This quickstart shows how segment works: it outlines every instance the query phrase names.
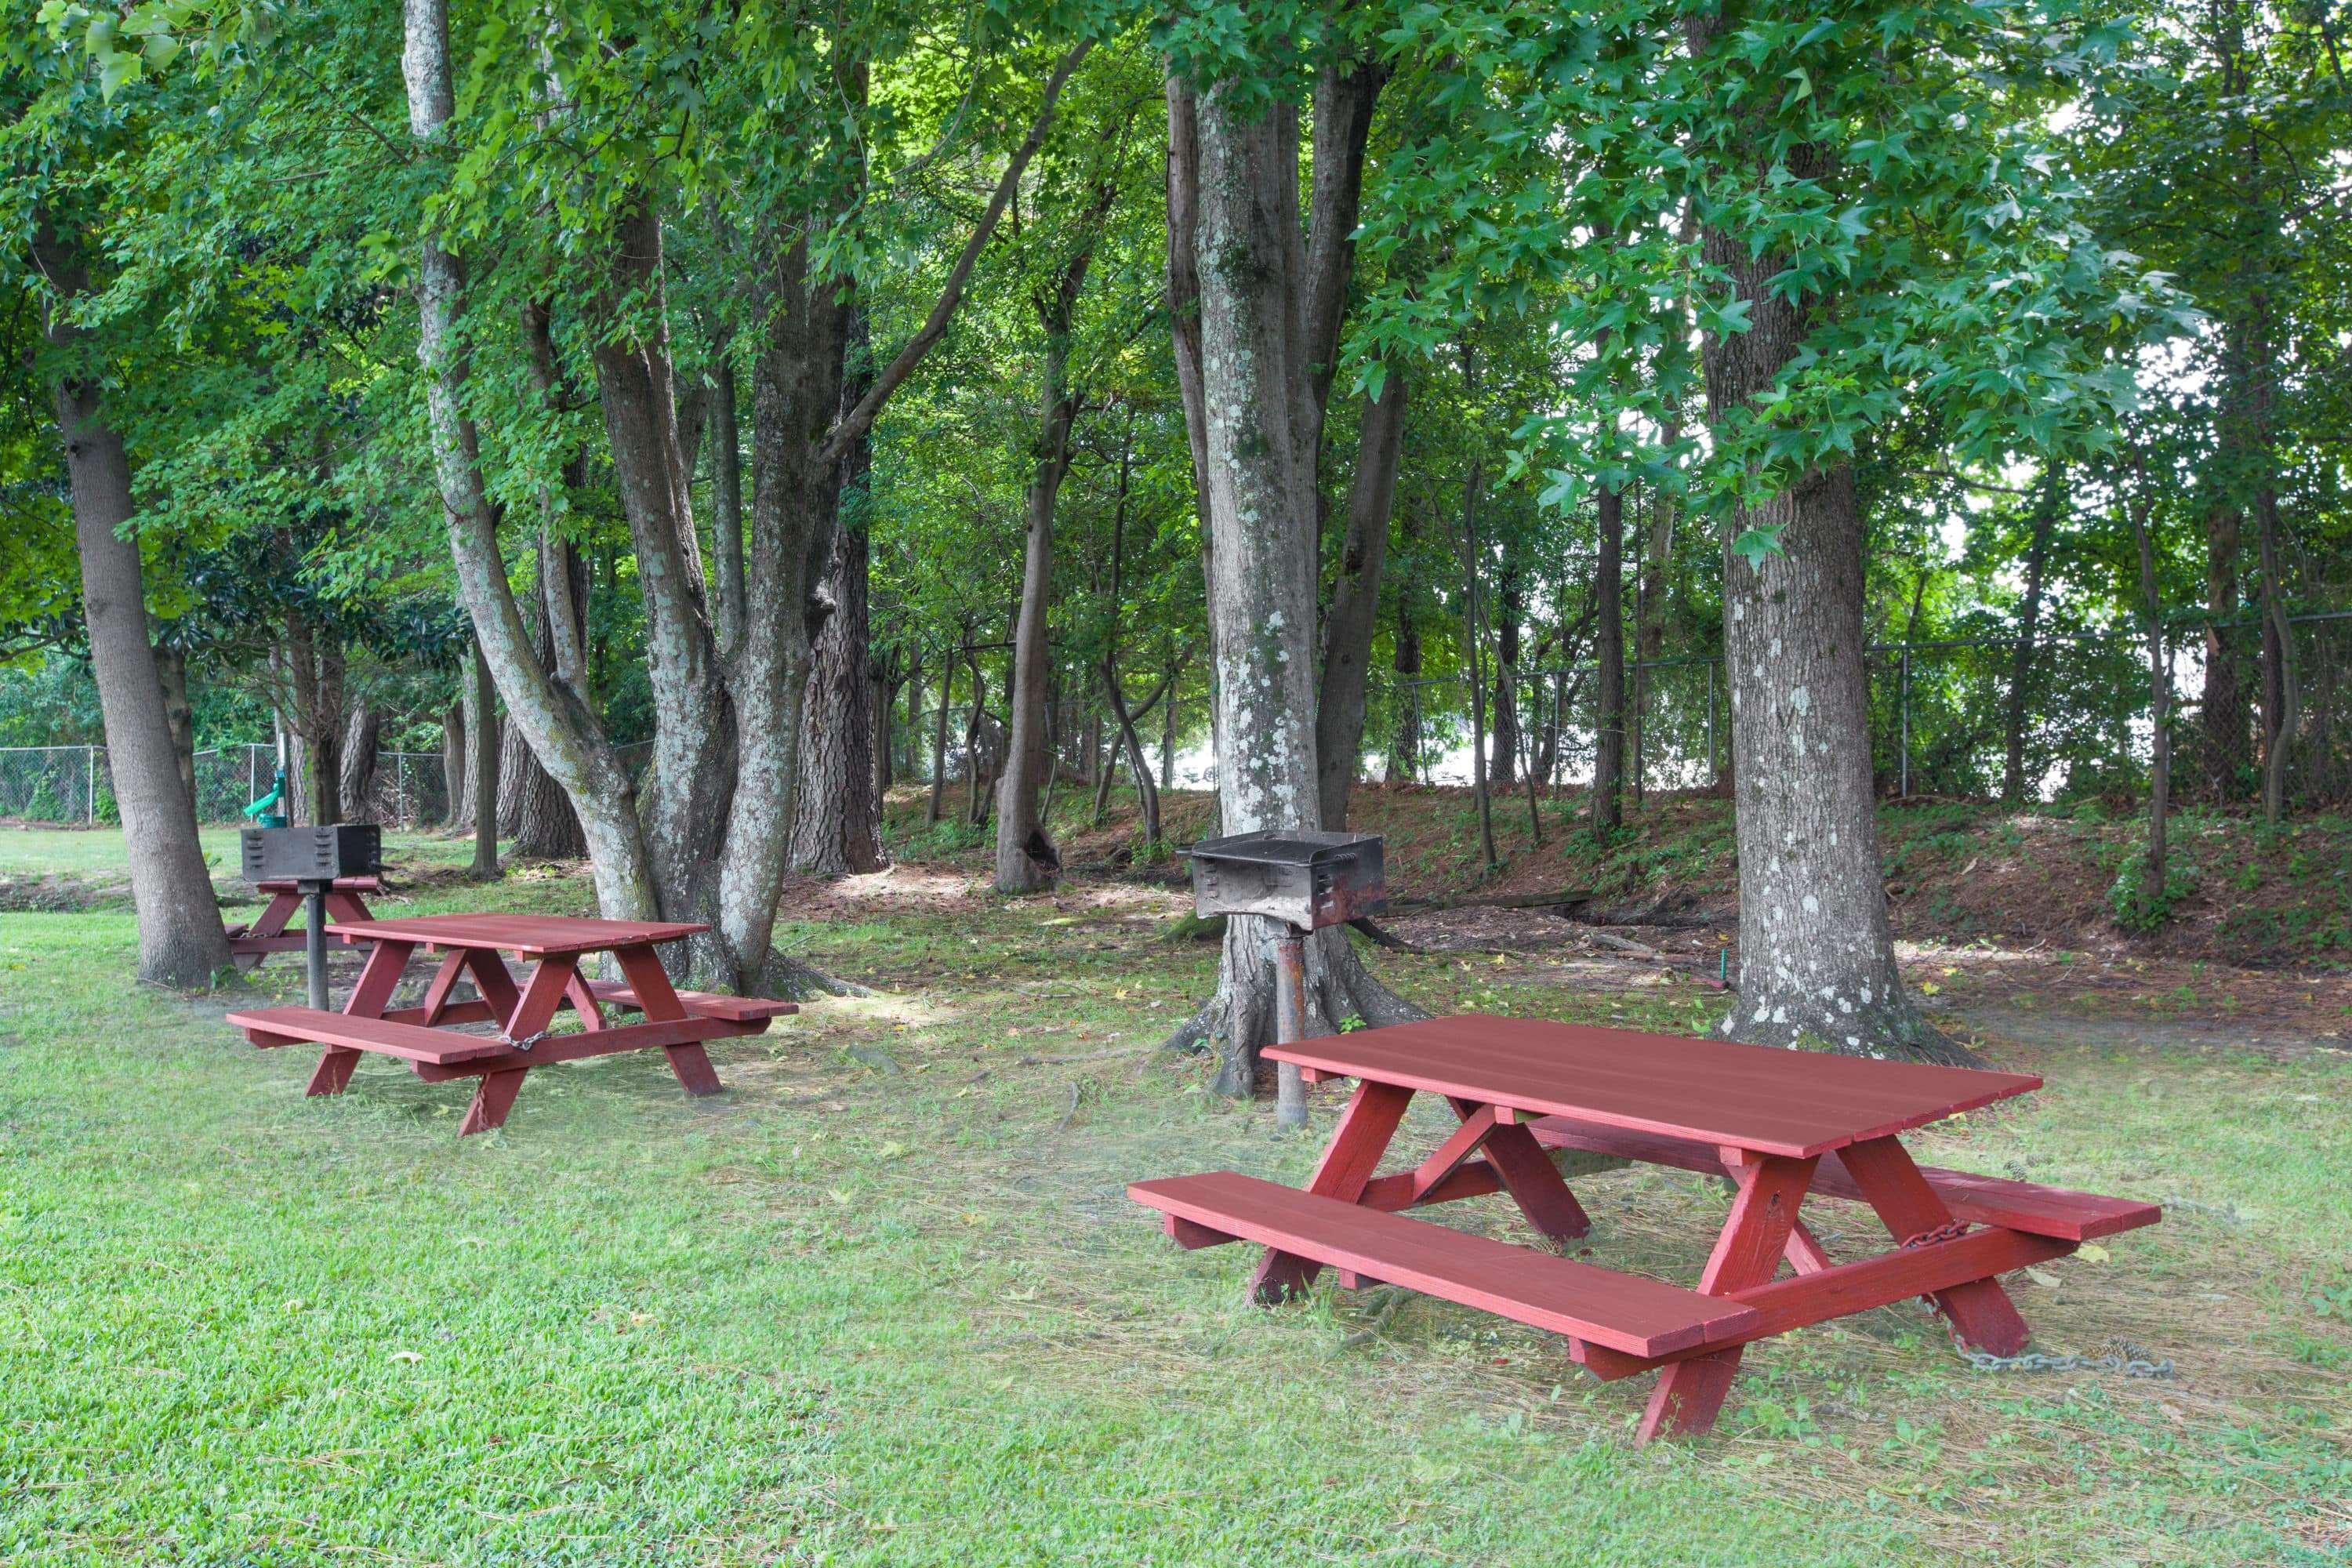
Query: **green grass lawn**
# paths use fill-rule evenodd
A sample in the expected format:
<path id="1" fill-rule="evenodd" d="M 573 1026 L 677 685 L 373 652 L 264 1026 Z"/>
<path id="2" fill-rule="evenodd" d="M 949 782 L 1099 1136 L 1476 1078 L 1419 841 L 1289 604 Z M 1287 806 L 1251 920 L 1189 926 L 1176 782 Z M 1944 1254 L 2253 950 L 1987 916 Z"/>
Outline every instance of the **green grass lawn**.
<path id="1" fill-rule="evenodd" d="M 1545 1334 L 1384 1288 L 1263 1310 L 1244 1304 L 1246 1247 L 1179 1253 L 1122 1191 L 1131 1178 L 1223 1167 L 1300 1179 L 1338 1108 L 1318 1097 L 1309 1138 L 1278 1138 L 1269 1110 L 1205 1095 L 1195 1063 L 1155 1047 L 1208 983 L 1214 949 L 1160 938 L 1160 903 L 1117 890 L 790 924 L 782 938 L 886 996 L 815 1004 L 767 1036 L 713 1046 L 727 1096 L 689 1103 L 656 1059 L 614 1058 L 534 1074 L 503 1131 L 457 1140 L 467 1084 L 429 1085 L 373 1057 L 341 1099 L 305 1100 L 306 1056 L 252 1050 L 219 1021 L 226 1006 L 299 988 L 282 961 L 231 993 L 187 999 L 131 985 L 134 931 L 123 910 L 0 916 L 0 1559 L 13 1563 L 2314 1563 L 2352 1561 L 2352 1082 L 2341 1055 L 2278 1058 L 1988 1043 L 2002 1063 L 2045 1073 L 2046 1091 L 1919 1139 L 1935 1161 L 2167 1200 L 2167 1222 L 2015 1281 L 2043 1348 L 2098 1354 L 2121 1339 L 2177 1364 L 2173 1380 L 1971 1372 L 1916 1308 L 1889 1309 L 1755 1347 L 1716 1436 L 1636 1450 L 1629 1438 L 1650 1380 L 1595 1384 Z M 1382 954 L 1385 973 L 1424 1005 L 1692 1028 L 1712 1016 L 1709 993 L 1572 991 L 1522 960 Z M 1583 1180 L 1597 1261 L 1692 1278 L 1726 1200 L 1699 1178 L 1641 1170 Z M 436 881 L 406 909 L 587 909 L 581 882 L 541 875 L 480 889 Z M 1511 1234 L 1491 1200 L 1452 1205 L 1444 1221 Z M 1868 1237 L 1854 1208 L 1821 1208 L 1830 1246 Z"/>
<path id="2" fill-rule="evenodd" d="M 88 828 L 0 826 L 0 878 L 37 879 L 46 877 L 69 879 L 96 889 L 128 889 L 122 831 L 110 826 Z M 472 839 L 449 835 L 388 831 L 384 835 L 386 861 L 420 870 L 466 866 L 471 862 Z M 240 868 L 239 827 L 207 826 L 199 830 L 200 842 L 215 880 L 224 892 L 236 892 Z"/>

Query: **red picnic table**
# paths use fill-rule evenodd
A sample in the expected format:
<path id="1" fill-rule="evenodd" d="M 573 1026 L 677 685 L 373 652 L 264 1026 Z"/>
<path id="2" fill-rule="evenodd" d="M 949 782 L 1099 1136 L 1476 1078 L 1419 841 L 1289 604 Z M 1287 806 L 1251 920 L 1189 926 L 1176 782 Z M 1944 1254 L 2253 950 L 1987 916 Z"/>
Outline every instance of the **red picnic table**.
<path id="1" fill-rule="evenodd" d="M 289 921 L 300 908 L 303 899 L 300 884 L 289 879 L 256 882 L 257 889 L 270 896 L 263 912 L 249 923 L 227 926 L 226 932 L 234 963 L 239 970 L 251 971 L 270 952 L 303 950 L 307 938 L 302 931 L 287 931 Z M 336 879 L 323 895 L 326 910 L 336 921 L 364 922 L 373 919 L 361 895 L 379 893 L 383 889 L 379 877 L 369 875 Z"/>
<path id="2" fill-rule="evenodd" d="M 660 1048 L 687 1092 L 703 1096 L 722 1090 L 701 1042 L 764 1032 L 771 1018 L 797 1011 L 792 1003 L 676 990 L 663 969 L 655 945 L 708 931 L 708 925 L 541 916 L 447 914 L 333 923 L 327 930 L 348 941 L 373 941 L 373 949 L 341 1013 L 289 1007 L 230 1012 L 226 1016 L 258 1047 L 313 1042 L 326 1047 L 308 1089 L 311 1096 L 343 1092 L 360 1056 L 370 1051 L 404 1059 L 427 1082 L 470 1077 L 479 1080 L 460 1135 L 501 1126 L 530 1068 L 639 1049 Z M 409 959 L 420 946 L 442 956 L 419 1005 L 394 1009 L 390 1005 Z M 579 972 L 583 957 L 612 952 L 625 980 L 593 982 Z M 579 1014 L 579 1033 L 549 1034 L 557 1011 L 567 1006 Z M 620 1026 L 606 1019 L 605 1009 L 639 1012 L 644 1021 Z M 520 983 L 500 955 L 512 952 L 530 964 Z M 497 1023 L 497 1037 L 467 1033 L 452 1025 Z M 472 980 L 472 998 L 455 995 L 462 978 Z"/>
<path id="3" fill-rule="evenodd" d="M 1314 1080 L 1358 1079 L 1332 1139 L 1305 1191 L 1229 1172 L 1135 1183 L 1129 1197 L 1161 1213 L 1167 1233 L 1187 1249 L 1244 1239 L 1268 1247 L 1252 1279 L 1256 1300 L 1271 1305 L 1303 1289 L 1328 1265 L 1348 1289 L 1386 1281 L 1567 1335 L 1570 1356 L 1604 1381 L 1664 1369 L 1639 1430 L 1640 1440 L 1712 1427 L 1747 1342 L 1924 1294 L 1965 1345 L 2006 1356 L 2022 1350 L 2029 1334 L 1998 1276 L 2074 1251 L 2084 1241 L 2157 1222 L 2158 1205 L 1914 1164 L 1898 1134 L 2042 1086 L 2033 1075 L 1936 1067 L 1486 1016 L 1461 1016 L 1317 1038 L 1268 1050 Z M 1405 1217 L 1397 1211 L 1506 1190 L 1536 1229 L 1558 1244 L 1584 1237 L 1591 1223 L 1548 1151 L 1569 1150 L 1723 1175 L 1737 1185 L 1729 1215 L 1694 1290 Z M 1840 1263 L 1798 1218 L 1807 1195 L 1867 1203 L 1896 1243 L 1892 1249 Z M 1374 1174 L 1416 1092 L 1444 1096 L 1460 1126 L 1413 1169 Z"/>

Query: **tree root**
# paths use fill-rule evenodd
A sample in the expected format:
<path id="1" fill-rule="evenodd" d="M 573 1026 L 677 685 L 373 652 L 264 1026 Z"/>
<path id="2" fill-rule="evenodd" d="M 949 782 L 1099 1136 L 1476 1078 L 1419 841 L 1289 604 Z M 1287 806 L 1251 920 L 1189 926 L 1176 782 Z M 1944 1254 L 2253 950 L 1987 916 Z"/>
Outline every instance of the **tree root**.
<path id="1" fill-rule="evenodd" d="M 1218 988 L 1207 1001 L 1167 1038 L 1164 1047 L 1188 1053 L 1213 1052 L 1217 1064 L 1213 1087 L 1230 1097 L 1245 1098 L 1254 1091 L 1259 1050 L 1273 1043 L 1276 1032 L 1274 980 L 1265 949 L 1276 930 L 1276 923 L 1257 917 L 1228 917 Z M 1307 943 L 1307 1036 L 1312 1037 L 1341 1032 L 1342 1028 L 1384 1026 L 1426 1018 L 1429 1013 L 1389 991 L 1366 967 L 1349 942 L 1343 927 L 1315 931 Z"/>

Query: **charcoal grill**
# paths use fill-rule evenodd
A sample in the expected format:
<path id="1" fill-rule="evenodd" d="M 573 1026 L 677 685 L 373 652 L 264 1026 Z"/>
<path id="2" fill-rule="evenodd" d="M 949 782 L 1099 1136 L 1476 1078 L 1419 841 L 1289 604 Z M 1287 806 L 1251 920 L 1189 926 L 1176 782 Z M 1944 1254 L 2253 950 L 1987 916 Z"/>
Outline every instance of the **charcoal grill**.
<path id="1" fill-rule="evenodd" d="M 306 915 L 305 951 L 310 1006 L 323 1011 L 330 1005 L 326 965 L 325 895 L 336 879 L 381 874 L 381 828 L 373 825 L 341 824 L 302 827 L 253 827 L 241 834 L 241 875 L 247 882 L 295 881 L 303 895 Z"/>
<path id="2" fill-rule="evenodd" d="M 1202 918 L 1250 914 L 1280 922 L 1281 932 L 1269 943 L 1276 982 L 1276 1044 L 1293 1043 L 1306 1037 L 1305 939 L 1312 930 L 1341 924 L 1379 912 L 1385 905 L 1383 839 L 1379 835 L 1277 828 L 1202 840 L 1182 852 L 1191 861 L 1197 912 Z M 1307 1121 L 1303 1079 L 1295 1063 L 1278 1063 L 1277 1126 L 1301 1128 Z"/>

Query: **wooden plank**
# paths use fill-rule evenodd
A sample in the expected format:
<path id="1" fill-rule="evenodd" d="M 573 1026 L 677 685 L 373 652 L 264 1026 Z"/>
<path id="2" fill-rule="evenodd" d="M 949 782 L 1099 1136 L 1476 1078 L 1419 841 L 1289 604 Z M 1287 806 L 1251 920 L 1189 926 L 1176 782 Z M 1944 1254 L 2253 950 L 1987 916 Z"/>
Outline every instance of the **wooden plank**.
<path id="1" fill-rule="evenodd" d="M 688 990 L 673 992 L 688 1013 L 744 1022 L 792 1015 L 800 1011 L 796 1003 Z M 600 1001 L 624 1010 L 642 1010 L 635 991 L 624 981 L 590 981 L 587 986 Z"/>
<path id="2" fill-rule="evenodd" d="M 2035 1076 L 1902 1063 L 1523 1019 L 1467 1016 L 1351 1032 L 1271 1047 L 1267 1056 L 1305 1067 L 1538 1113 L 1741 1147 L 1786 1157 L 1810 1157 L 1864 1139 L 1891 1134 L 2040 1087 Z"/>
<path id="3" fill-rule="evenodd" d="M 489 1054 L 446 1065 L 418 1061 L 415 1070 L 428 1082 L 474 1076 L 509 1065 L 541 1066 L 733 1037 L 751 1032 L 751 1027 L 724 1020 L 692 1018 L 606 1027 L 603 1030 L 551 1036 L 526 1052 L 512 1051 L 495 1039 L 476 1041 L 491 1048 Z M 461 1040 L 476 1037 L 451 1036 Z"/>
<path id="4" fill-rule="evenodd" d="M 1998 1229 L 1984 1229 L 1948 1241 L 1893 1252 L 1735 1292 L 1729 1299 L 1757 1309 L 1759 1321 L 1740 1335 L 1744 1342 L 1770 1337 L 1979 1279 L 1987 1279 L 2072 1253 L 2076 1245 L 2061 1239 Z M 1588 1369 L 1605 1380 L 1637 1374 L 1662 1363 L 1612 1352 L 1584 1358 Z"/>
<path id="5" fill-rule="evenodd" d="M 380 877 L 373 875 L 336 878 L 331 884 L 331 891 L 348 893 L 382 893 L 383 887 Z M 257 889 L 275 894 L 283 893 L 295 895 L 299 902 L 300 884 L 295 880 L 272 879 L 253 883 Z"/>
<path id="6" fill-rule="evenodd" d="M 1933 1167 L 1917 1168 L 1957 1218 L 2075 1241 L 2094 1239 L 2159 1222 L 2161 1205 L 2021 1181 Z M 1592 1152 L 1715 1175 L 1725 1170 L 1714 1146 L 1688 1140 L 1580 1122 L 1565 1117 L 1547 1117 L 1533 1124 L 1534 1136 L 1548 1148 Z M 1864 1194 L 1834 1152 L 1818 1166 L 1811 1195 L 1860 1202 Z"/>
<path id="7" fill-rule="evenodd" d="M 423 1065 L 446 1066 L 507 1053 L 500 1042 L 413 1024 L 298 1007 L 231 1011 L 226 1021 L 245 1030 L 255 1046 L 266 1047 L 307 1042 L 388 1055 Z"/>
<path id="8" fill-rule="evenodd" d="M 1754 1310 L 1648 1279 L 1602 1268 L 1229 1172 L 1139 1183 L 1128 1189 L 1133 1200 L 1211 1230 L 1234 1234 L 1286 1253 L 1631 1353 L 1652 1354 L 1705 1344 L 1740 1332 L 1751 1322 Z"/>
<path id="9" fill-rule="evenodd" d="M 444 914 L 331 923 L 328 929 L 337 934 L 373 940 L 403 940 L 433 946 L 505 951 L 535 957 L 557 953 L 577 954 L 677 940 L 709 930 L 706 923 L 628 921 L 571 917 L 509 914 Z"/>

